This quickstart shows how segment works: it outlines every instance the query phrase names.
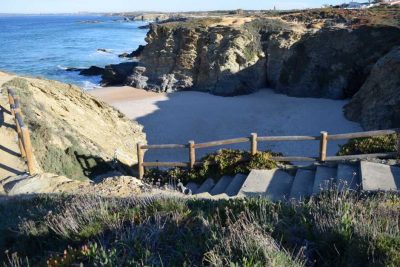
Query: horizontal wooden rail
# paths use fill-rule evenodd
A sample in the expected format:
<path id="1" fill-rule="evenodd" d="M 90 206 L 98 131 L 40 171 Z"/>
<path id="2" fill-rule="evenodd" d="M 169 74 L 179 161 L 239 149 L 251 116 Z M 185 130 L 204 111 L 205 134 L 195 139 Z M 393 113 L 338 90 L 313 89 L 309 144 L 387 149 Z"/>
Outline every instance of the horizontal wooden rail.
<path id="1" fill-rule="evenodd" d="M 216 141 L 211 142 L 199 143 L 195 145 L 195 148 L 206 148 L 210 147 L 221 146 L 225 145 L 243 143 L 251 141 L 249 137 L 244 137 L 246 138 L 239 138 L 231 139 Z"/>
<path id="2" fill-rule="evenodd" d="M 187 148 L 188 146 L 189 145 L 181 144 L 165 144 L 161 145 L 141 145 L 141 149 L 172 149 Z"/>
<path id="3" fill-rule="evenodd" d="M 10 88 L 7 89 L 8 94 L 8 98 L 10 106 L 11 112 L 13 114 L 17 132 L 18 138 L 18 145 L 20 149 L 22 158 L 26 160 L 28 171 L 32 176 L 34 173 L 33 152 L 31 143 L 29 130 L 24 123 L 22 115 L 20 102 L 18 97 L 14 91 Z"/>
<path id="4" fill-rule="evenodd" d="M 379 158 L 393 158 L 397 156 L 397 152 L 387 152 L 389 153 L 384 153 L 366 154 L 353 155 L 339 156 L 328 156 L 326 159 L 326 161 L 338 161 L 353 160 L 360 159 Z"/>
<path id="5" fill-rule="evenodd" d="M 271 160 L 282 162 L 302 162 L 313 161 L 317 161 L 318 159 L 318 157 L 297 157 L 293 156 L 295 157 L 271 157 Z"/>
<path id="6" fill-rule="evenodd" d="M 262 142 L 267 141 L 302 141 L 315 140 L 319 140 L 320 138 L 320 136 L 267 136 L 265 137 L 258 137 L 257 140 L 258 141 Z"/>
<path id="7" fill-rule="evenodd" d="M 200 162 L 196 162 L 196 149 L 200 149 L 242 143 L 249 143 L 249 150 L 251 155 L 255 155 L 258 151 L 258 142 L 270 142 L 293 141 L 319 141 L 319 156 L 317 157 L 296 156 L 278 157 L 271 157 L 272 160 L 283 162 L 304 162 L 317 161 L 321 162 L 332 161 L 342 161 L 358 159 L 375 158 L 388 158 L 395 157 L 400 155 L 400 129 L 392 129 L 386 130 L 361 132 L 342 134 L 329 135 L 328 132 L 322 132 L 317 136 L 258 136 L 257 133 L 253 133 L 248 137 L 229 139 L 209 142 L 199 143 L 196 144 L 194 141 L 189 141 L 188 144 L 175 144 L 153 145 L 137 145 L 139 178 L 142 179 L 144 175 L 144 167 L 187 167 L 191 169 L 203 163 Z M 327 156 L 328 141 L 333 140 L 337 140 L 367 137 L 390 135 L 392 134 L 397 134 L 398 138 L 397 144 L 398 152 L 370 154 L 339 156 Z M 177 149 L 188 148 L 189 162 L 144 162 L 144 154 L 146 150 L 151 149 Z M 248 161 L 248 159 L 244 159 L 243 161 Z"/>
<path id="8" fill-rule="evenodd" d="M 343 134 L 328 135 L 328 140 L 336 140 L 349 139 L 358 138 L 371 137 L 389 135 L 399 133 L 400 131 L 399 132 L 400 129 L 390 129 L 392 130 L 388 130 L 370 131 L 362 132 Z"/>

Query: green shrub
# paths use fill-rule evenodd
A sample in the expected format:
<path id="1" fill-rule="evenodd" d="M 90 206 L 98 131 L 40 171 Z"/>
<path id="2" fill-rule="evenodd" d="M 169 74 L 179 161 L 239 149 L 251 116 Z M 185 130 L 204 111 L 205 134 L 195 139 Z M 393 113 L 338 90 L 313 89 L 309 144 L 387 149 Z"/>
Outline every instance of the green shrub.
<path id="1" fill-rule="evenodd" d="M 215 179 L 219 179 L 223 176 L 234 176 L 239 173 L 248 174 L 253 169 L 272 169 L 278 167 L 277 162 L 271 160 L 271 156 L 279 156 L 282 154 L 274 153 L 269 151 L 263 152 L 258 152 L 255 156 L 245 151 L 238 150 L 222 149 L 213 154 L 209 154 L 201 159 L 202 164 L 194 168 L 194 170 L 188 170 L 185 168 L 177 168 L 166 171 L 155 169 L 146 170 L 146 179 L 151 180 L 161 180 L 161 182 L 167 182 L 171 180 L 180 180 L 183 182 L 193 181 L 201 183 L 203 181 L 211 177 Z"/>
<path id="2" fill-rule="evenodd" d="M 387 136 L 372 137 L 364 138 L 358 138 L 349 140 L 349 142 L 345 144 L 340 146 L 340 151 L 336 154 L 339 156 L 349 155 L 366 154 L 379 153 L 396 152 L 396 135 L 389 135 Z"/>

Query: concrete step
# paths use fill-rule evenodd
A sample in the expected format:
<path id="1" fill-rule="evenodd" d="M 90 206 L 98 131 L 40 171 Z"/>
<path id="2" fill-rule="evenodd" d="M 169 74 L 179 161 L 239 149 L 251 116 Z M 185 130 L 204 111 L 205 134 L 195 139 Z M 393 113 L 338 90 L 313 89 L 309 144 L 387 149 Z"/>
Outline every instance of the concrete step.
<path id="1" fill-rule="evenodd" d="M 236 196 L 241 188 L 247 177 L 247 175 L 239 174 L 237 174 L 233 179 L 226 189 L 225 192 L 225 194 L 231 197 L 234 196 Z"/>
<path id="2" fill-rule="evenodd" d="M 209 178 L 205 180 L 201 185 L 196 192 L 196 194 L 206 193 L 210 192 L 215 185 L 215 183 L 213 179 L 211 178 Z"/>
<path id="3" fill-rule="evenodd" d="M 296 174 L 290 193 L 290 198 L 293 198 L 299 200 L 304 199 L 304 198 L 312 195 L 313 191 L 314 182 L 315 176 L 315 172 L 316 171 L 299 169 Z"/>
<path id="4" fill-rule="evenodd" d="M 238 196 L 242 197 L 261 196 L 265 197 L 270 200 L 275 201 L 284 199 L 289 197 L 290 191 L 293 181 L 293 177 L 287 173 L 281 170 L 273 169 L 275 170 L 252 170 L 243 185 L 239 192 Z"/>
<path id="5" fill-rule="evenodd" d="M 400 191 L 400 168 L 383 164 L 375 163 L 364 161 L 360 162 L 360 169 L 362 184 L 362 189 L 366 191 L 376 191 L 380 190 L 391 191 Z"/>
<path id="6" fill-rule="evenodd" d="M 357 190 L 358 190 L 360 185 L 360 170 L 358 165 L 343 164 L 339 164 L 337 168 L 337 177 L 338 189 L 341 193 L 344 189 Z"/>
<path id="7" fill-rule="evenodd" d="M 327 190 L 333 184 L 331 183 L 336 181 L 337 171 L 337 170 L 338 169 L 329 167 L 322 166 L 318 166 L 316 172 L 313 188 L 313 193 L 314 195 L 319 193 L 323 190 Z"/>
<path id="8" fill-rule="evenodd" d="M 226 189 L 232 181 L 233 179 L 233 177 L 227 176 L 223 176 L 212 189 L 210 192 L 211 195 L 216 195 L 224 193 Z"/>
<path id="9" fill-rule="evenodd" d="M 196 194 L 197 190 L 199 189 L 199 185 L 193 182 L 189 182 L 186 186 L 187 189 L 191 190 L 192 194 Z"/>

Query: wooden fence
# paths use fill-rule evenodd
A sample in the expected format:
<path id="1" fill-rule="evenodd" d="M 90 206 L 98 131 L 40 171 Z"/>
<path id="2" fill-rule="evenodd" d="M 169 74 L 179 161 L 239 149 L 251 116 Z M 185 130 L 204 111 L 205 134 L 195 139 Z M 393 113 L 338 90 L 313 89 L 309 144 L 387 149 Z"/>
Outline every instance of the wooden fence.
<path id="1" fill-rule="evenodd" d="M 28 167 L 28 171 L 31 175 L 34 174 L 34 170 L 33 155 L 32 148 L 29 131 L 28 127 L 24 124 L 19 98 L 12 89 L 7 89 L 8 95 L 8 99 L 10 107 L 10 111 L 14 117 L 14 119 L 18 136 L 18 145 L 21 153 L 21 157 L 26 161 Z"/>
<path id="2" fill-rule="evenodd" d="M 317 136 L 259 136 L 255 133 L 253 133 L 248 137 L 237 138 L 196 144 L 194 141 L 190 141 L 186 144 L 171 144 L 149 145 L 137 144 L 138 167 L 139 177 L 141 180 L 144 176 L 145 167 L 187 167 L 191 169 L 202 164 L 196 161 L 196 149 L 207 148 L 232 144 L 249 143 L 249 148 L 252 155 L 256 154 L 258 150 L 258 143 L 263 142 L 303 141 L 319 141 L 319 156 L 317 157 L 294 156 L 282 157 L 271 157 L 272 160 L 284 162 L 298 162 L 317 161 L 322 162 L 335 161 L 358 160 L 368 158 L 390 158 L 398 156 L 400 153 L 400 129 L 392 129 L 388 130 L 384 130 L 361 132 L 342 134 L 329 135 L 328 132 L 323 131 Z M 327 145 L 330 140 L 338 140 L 389 135 L 397 133 L 397 152 L 341 156 L 327 156 Z M 144 155 L 146 151 L 152 149 L 188 149 L 189 162 L 144 162 Z"/>

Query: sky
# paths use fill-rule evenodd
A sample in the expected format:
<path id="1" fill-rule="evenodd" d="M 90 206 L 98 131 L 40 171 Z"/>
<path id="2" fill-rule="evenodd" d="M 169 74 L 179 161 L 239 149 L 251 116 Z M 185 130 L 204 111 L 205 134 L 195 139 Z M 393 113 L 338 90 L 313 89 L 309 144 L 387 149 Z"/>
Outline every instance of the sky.
<path id="1" fill-rule="evenodd" d="M 141 11 L 195 11 L 218 10 L 249 9 L 257 10 L 264 9 L 273 9 L 275 5 L 277 9 L 298 9 L 305 8 L 320 7 L 324 4 L 336 4 L 346 2 L 346 0 L 306 0 L 302 1 L 290 0 L 0 0 L 0 13 L 64 13 L 87 12 L 118 12 Z"/>

